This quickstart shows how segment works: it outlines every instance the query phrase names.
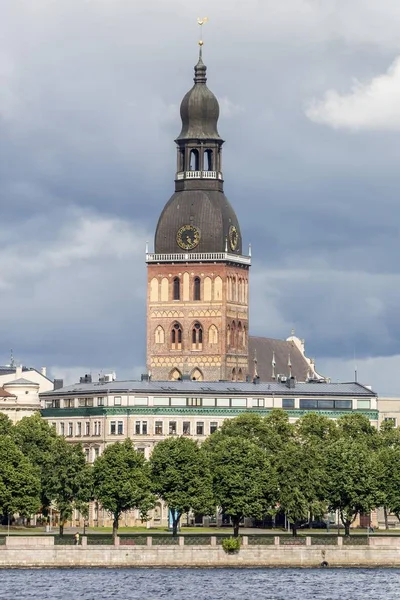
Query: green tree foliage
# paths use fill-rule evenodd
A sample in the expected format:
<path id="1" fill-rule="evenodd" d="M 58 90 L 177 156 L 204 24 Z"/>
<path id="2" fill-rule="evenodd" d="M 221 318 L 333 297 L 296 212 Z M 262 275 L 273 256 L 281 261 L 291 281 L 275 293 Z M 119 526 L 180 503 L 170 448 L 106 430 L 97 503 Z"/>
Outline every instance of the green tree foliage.
<path id="1" fill-rule="evenodd" d="M 13 427 L 13 423 L 12 422 L 6 414 L 0 413 L 0 436 L 11 435 Z"/>
<path id="2" fill-rule="evenodd" d="M 234 531 L 234 537 L 238 537 L 240 520 L 244 517 L 262 518 L 276 503 L 277 484 L 275 473 L 265 451 L 253 442 L 241 437 L 227 437 L 221 437 L 219 442 L 211 447 L 209 451 L 209 457 L 212 470 L 213 491 L 216 503 L 232 520 Z"/>
<path id="3" fill-rule="evenodd" d="M 117 535 L 120 516 L 126 510 L 139 509 L 144 516 L 154 504 L 154 497 L 151 491 L 152 487 L 150 476 L 150 467 L 142 453 L 137 452 L 134 448 L 131 440 L 127 439 L 122 443 L 116 443 L 107 447 L 101 456 L 96 459 L 93 468 L 93 489 L 95 498 L 100 502 L 103 507 L 113 515 L 113 538 Z"/>
<path id="4" fill-rule="evenodd" d="M 4 515 L 10 515 L 18 513 L 22 516 L 28 516 L 36 512 L 40 506 L 40 479 L 38 471 L 23 454 L 12 439 L 8 436 L 0 436 L 0 512 Z"/>
<path id="5" fill-rule="evenodd" d="M 12 436 L 18 447 L 34 466 L 38 467 L 40 474 L 41 487 L 40 494 L 43 514 L 47 514 L 52 498 L 47 496 L 47 483 L 55 441 L 58 437 L 53 427 L 48 424 L 38 413 L 30 417 L 25 417 L 12 428 Z"/>
<path id="6" fill-rule="evenodd" d="M 176 537 L 180 518 L 183 514 L 192 510 L 199 513 L 208 514 L 215 512 L 215 504 L 212 492 L 212 481 L 207 459 L 205 452 L 201 450 L 194 440 L 183 437 L 165 439 L 158 443 L 155 447 L 150 458 L 151 474 L 154 492 L 165 501 L 171 512 L 173 535 Z"/>
<path id="7" fill-rule="evenodd" d="M 378 430 L 373 426 L 365 415 L 358 413 L 350 413 L 340 417 L 337 421 L 337 425 L 339 437 L 350 440 L 363 442 L 372 449 L 376 449 L 379 444 Z"/>
<path id="8" fill-rule="evenodd" d="M 45 484 L 45 495 L 53 501 L 57 510 L 59 511 L 59 519 L 60 535 L 63 535 L 64 523 L 71 518 L 73 509 L 75 504 L 79 505 L 90 500 L 92 487 L 91 484 L 91 466 L 86 463 L 85 456 L 83 452 L 81 444 L 69 444 L 63 437 L 59 437 L 53 442 L 52 454 L 47 464 L 48 470 Z"/>
<path id="9" fill-rule="evenodd" d="M 338 510 L 342 522 L 345 528 L 345 536 L 350 535 L 350 526 L 360 513 L 368 512 L 379 504 L 382 499 L 378 487 L 378 464 L 375 456 L 368 444 L 363 433 L 361 436 L 346 436 L 331 444 L 328 449 L 326 461 L 327 467 L 327 497 L 330 510 Z"/>

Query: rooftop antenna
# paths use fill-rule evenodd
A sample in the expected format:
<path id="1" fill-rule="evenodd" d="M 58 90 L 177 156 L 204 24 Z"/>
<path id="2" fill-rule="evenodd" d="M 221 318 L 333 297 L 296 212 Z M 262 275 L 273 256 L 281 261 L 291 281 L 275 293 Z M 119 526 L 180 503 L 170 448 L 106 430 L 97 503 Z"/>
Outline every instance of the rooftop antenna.
<path id="1" fill-rule="evenodd" d="M 13 349 L 11 349 L 10 352 L 10 367 L 14 368 L 15 366 L 15 361 L 13 351 Z"/>
<path id="2" fill-rule="evenodd" d="M 355 346 L 353 351 L 354 361 L 354 371 L 355 381 L 357 384 L 358 380 L 358 376 L 356 360 L 356 357 Z"/>
<path id="3" fill-rule="evenodd" d="M 208 17 L 197 17 L 197 22 L 200 27 L 200 38 L 198 43 L 199 47 L 199 59 L 202 59 L 202 46 L 204 45 L 203 36 L 203 25 L 208 22 Z"/>

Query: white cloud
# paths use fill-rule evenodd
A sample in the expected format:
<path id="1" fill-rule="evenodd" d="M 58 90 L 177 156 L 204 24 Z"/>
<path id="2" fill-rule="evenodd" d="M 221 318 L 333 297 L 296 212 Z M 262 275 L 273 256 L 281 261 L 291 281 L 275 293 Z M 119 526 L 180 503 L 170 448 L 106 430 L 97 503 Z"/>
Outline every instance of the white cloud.
<path id="1" fill-rule="evenodd" d="M 400 57 L 397 57 L 386 73 L 375 77 L 367 83 L 355 82 L 350 92 L 346 94 L 341 94 L 337 91 L 332 89 L 327 91 L 322 100 L 313 100 L 306 111 L 307 117 L 314 122 L 324 124 L 336 129 L 363 130 L 400 130 Z"/>

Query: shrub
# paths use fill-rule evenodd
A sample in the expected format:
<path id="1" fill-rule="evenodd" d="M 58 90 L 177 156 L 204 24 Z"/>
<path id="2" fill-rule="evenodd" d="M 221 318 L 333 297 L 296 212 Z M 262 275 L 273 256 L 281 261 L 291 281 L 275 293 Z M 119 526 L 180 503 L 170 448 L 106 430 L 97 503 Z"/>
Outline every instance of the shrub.
<path id="1" fill-rule="evenodd" d="M 222 541 L 222 546 L 225 552 L 229 554 L 234 554 L 239 552 L 241 545 L 241 538 L 239 537 L 235 538 L 232 537 L 228 538 L 224 538 Z"/>

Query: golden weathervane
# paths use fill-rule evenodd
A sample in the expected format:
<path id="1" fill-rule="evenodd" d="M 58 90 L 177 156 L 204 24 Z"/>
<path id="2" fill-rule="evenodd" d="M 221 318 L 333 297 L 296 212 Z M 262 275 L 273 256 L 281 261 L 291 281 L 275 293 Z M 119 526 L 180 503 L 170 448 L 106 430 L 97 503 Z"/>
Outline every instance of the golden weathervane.
<path id="1" fill-rule="evenodd" d="M 203 46 L 203 25 L 208 22 L 208 17 L 202 17 L 204 18 L 198 17 L 197 20 L 197 22 L 200 27 L 201 34 L 200 35 L 199 45 L 200 47 Z"/>

